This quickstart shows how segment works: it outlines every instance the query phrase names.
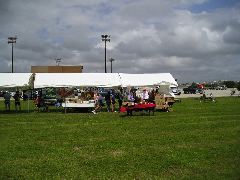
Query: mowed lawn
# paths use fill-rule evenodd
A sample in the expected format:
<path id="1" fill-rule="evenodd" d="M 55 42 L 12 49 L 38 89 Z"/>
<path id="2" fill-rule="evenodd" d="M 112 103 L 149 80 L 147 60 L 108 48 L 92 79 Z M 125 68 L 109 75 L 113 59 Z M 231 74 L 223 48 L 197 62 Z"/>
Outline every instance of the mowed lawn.
<path id="1" fill-rule="evenodd" d="M 166 178 L 177 179 L 181 178 L 194 179 L 240 179 L 240 98 L 236 97 L 218 98 L 216 103 L 208 102 L 201 103 L 195 99 L 183 99 L 181 103 L 175 103 L 172 112 L 156 112 L 154 116 L 143 115 L 139 113 L 132 117 L 122 116 L 118 113 L 109 113 L 105 112 L 95 115 L 91 113 L 69 113 L 55 112 L 5 113 L 0 110 L 0 179 L 123 179 L 157 179 Z M 0 101 L 0 109 L 4 110 L 3 101 Z"/>

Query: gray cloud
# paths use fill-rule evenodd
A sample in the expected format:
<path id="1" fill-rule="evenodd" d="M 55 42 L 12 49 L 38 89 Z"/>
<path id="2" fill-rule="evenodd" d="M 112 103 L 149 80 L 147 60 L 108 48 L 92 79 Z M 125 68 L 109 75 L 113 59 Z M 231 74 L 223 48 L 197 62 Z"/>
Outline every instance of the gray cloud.
<path id="1" fill-rule="evenodd" d="M 54 1 L 40 0 L 42 1 L 22 0 L 10 0 L 6 1 L 0 1 L 0 22 L 1 26 L 0 33 L 0 72 L 11 72 L 11 46 L 7 44 L 7 37 L 14 35 L 18 36 L 17 42 L 14 47 L 15 67 L 15 72 L 30 72 L 30 65 L 55 65 L 54 59 L 62 57 L 62 64 L 73 65 L 83 64 L 84 68 L 84 72 L 104 72 L 104 49 L 101 34 L 111 34 L 111 42 L 107 43 L 108 51 L 108 57 L 112 57 L 116 59 L 113 63 L 113 68 L 114 72 L 136 73 L 153 73 L 170 72 L 182 82 L 191 81 L 199 81 L 219 79 L 226 79 L 239 80 L 240 36 L 240 7 L 222 8 L 196 14 L 187 9 L 192 5 L 204 3 L 207 0 L 174 0 L 170 1 L 158 0 L 152 0 L 150 4 L 148 0 L 126 0 L 122 1 L 98 0 L 74 0 L 66 1 L 62 0 Z M 110 65 L 108 62 L 108 70 Z"/>

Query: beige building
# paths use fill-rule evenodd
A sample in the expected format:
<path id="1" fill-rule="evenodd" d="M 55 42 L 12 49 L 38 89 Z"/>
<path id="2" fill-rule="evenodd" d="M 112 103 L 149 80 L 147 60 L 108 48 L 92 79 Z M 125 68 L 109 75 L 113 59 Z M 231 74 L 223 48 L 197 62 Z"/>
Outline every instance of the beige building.
<path id="1" fill-rule="evenodd" d="M 31 73 L 82 73 L 83 67 L 84 66 L 31 66 Z"/>

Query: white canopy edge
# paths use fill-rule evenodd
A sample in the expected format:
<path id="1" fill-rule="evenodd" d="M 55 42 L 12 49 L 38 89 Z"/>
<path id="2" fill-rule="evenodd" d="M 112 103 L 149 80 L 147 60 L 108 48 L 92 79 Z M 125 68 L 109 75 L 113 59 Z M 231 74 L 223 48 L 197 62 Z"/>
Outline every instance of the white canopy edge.
<path id="1" fill-rule="evenodd" d="M 119 77 L 117 73 L 66 73 L 36 73 L 35 78 L 34 87 L 36 88 L 51 87 L 74 87 L 78 86 L 89 87 L 113 87 L 120 86 L 121 84 Z"/>
<path id="2" fill-rule="evenodd" d="M 32 73 L 0 73 L 0 87 L 16 87 L 28 85 L 29 79 Z"/>
<path id="3" fill-rule="evenodd" d="M 114 73 L 36 73 L 35 75 L 34 88 L 55 87 L 72 87 L 76 86 L 91 87 L 115 87 L 120 86 L 124 87 L 133 86 L 137 87 L 146 86 L 155 86 L 167 84 L 171 86 L 178 86 L 178 84 L 170 73 L 141 74 L 136 74 Z M 11 87 L 28 85 L 29 80 L 32 74 L 33 73 L 0 73 L 0 87 Z"/>
<path id="4" fill-rule="evenodd" d="M 122 81 L 122 85 L 123 87 L 132 86 L 155 86 L 163 84 L 175 85 L 176 86 L 178 85 L 174 78 L 173 77 L 170 73 L 162 73 L 144 74 L 128 74 L 120 73 L 121 81 Z"/>

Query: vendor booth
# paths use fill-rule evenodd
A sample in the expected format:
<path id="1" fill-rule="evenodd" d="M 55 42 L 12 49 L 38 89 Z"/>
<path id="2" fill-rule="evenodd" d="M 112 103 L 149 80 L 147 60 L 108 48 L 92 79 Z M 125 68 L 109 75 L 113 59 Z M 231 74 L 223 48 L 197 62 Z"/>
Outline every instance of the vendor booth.
<path id="1" fill-rule="evenodd" d="M 174 96 L 170 91 L 169 85 L 177 86 L 177 83 L 170 73 L 141 74 L 135 74 L 113 73 L 69 73 L 65 74 L 55 73 L 36 73 L 35 75 L 34 88 L 53 87 L 109 87 L 113 88 L 120 87 L 154 87 L 158 86 L 159 91 L 164 94 L 170 97 Z M 91 98 L 82 98 L 85 96 L 73 96 L 69 98 L 67 96 L 63 105 L 66 108 L 94 108 L 95 104 L 94 99 L 92 94 Z"/>
<path id="2" fill-rule="evenodd" d="M 56 88 L 56 93 L 61 96 L 64 100 L 63 107 L 68 108 L 94 108 L 95 104 L 93 95 L 93 91 L 90 97 L 85 94 L 89 94 L 88 89 L 78 93 L 77 95 L 72 92 L 67 94 L 58 94 L 59 88 L 70 88 L 70 89 L 94 87 L 97 88 L 101 87 L 108 88 L 126 88 L 133 87 L 141 89 L 142 88 L 153 88 L 158 87 L 159 92 L 167 96 L 171 97 L 175 96 L 170 92 L 170 86 L 178 86 L 178 84 L 170 73 L 141 74 L 110 73 L 32 73 L 0 73 L 0 86 L 6 87 L 17 86 L 28 86 L 33 89 Z M 46 92 L 46 95 L 48 91 L 44 90 L 41 92 Z"/>
<path id="3" fill-rule="evenodd" d="M 61 88 L 65 87 L 72 88 L 77 87 L 81 88 L 94 87 L 116 87 L 121 85 L 120 78 L 119 80 L 119 76 L 117 73 L 113 74 L 99 73 L 61 73 L 36 73 L 35 77 L 34 86 L 35 88 L 54 87 L 61 87 Z M 61 95 L 64 99 L 65 104 L 64 102 L 62 105 L 63 107 L 68 109 L 71 108 L 87 108 L 92 109 L 95 107 L 95 103 L 93 93 L 88 90 L 84 90 L 84 92 L 82 92 L 78 95 L 74 95 L 74 93 L 69 94 L 68 96 L 62 95 Z"/>

